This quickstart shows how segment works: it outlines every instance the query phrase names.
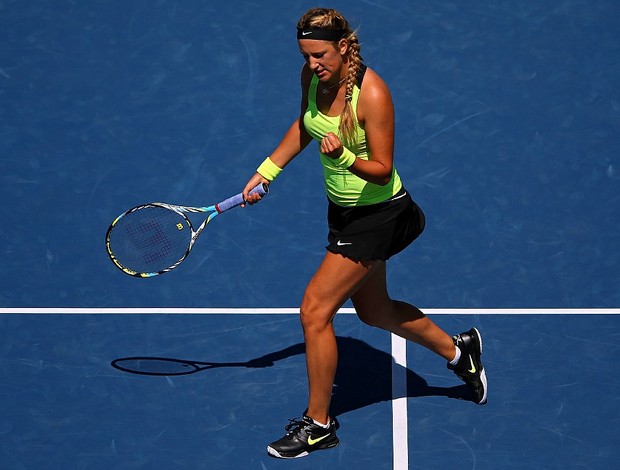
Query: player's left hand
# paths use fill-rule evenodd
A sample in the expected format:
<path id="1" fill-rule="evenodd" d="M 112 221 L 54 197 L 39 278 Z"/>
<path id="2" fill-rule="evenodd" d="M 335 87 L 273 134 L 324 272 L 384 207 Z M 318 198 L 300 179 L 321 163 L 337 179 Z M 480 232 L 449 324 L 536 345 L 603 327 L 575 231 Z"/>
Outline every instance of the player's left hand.
<path id="1" fill-rule="evenodd" d="M 344 148 L 339 138 L 335 134 L 330 132 L 331 133 L 327 133 L 320 143 L 320 151 L 324 154 L 330 158 L 334 159 L 339 158 L 343 154 Z"/>

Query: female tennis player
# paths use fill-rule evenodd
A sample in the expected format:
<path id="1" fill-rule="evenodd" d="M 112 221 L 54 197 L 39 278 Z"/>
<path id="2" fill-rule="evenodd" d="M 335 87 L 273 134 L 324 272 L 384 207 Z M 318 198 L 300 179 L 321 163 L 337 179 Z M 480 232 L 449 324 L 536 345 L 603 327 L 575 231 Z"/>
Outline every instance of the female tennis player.
<path id="1" fill-rule="evenodd" d="M 286 426 L 287 435 L 267 446 L 268 454 L 281 458 L 298 458 L 316 450 L 338 446 L 335 421 L 330 415 L 330 402 L 338 358 L 336 339 L 332 322 L 337 310 L 350 298 L 359 317 L 366 324 L 387 330 L 427 348 L 446 360 L 448 367 L 472 389 L 475 403 L 484 404 L 487 399 L 487 381 L 481 361 L 482 339 L 476 328 L 451 337 L 413 305 L 389 298 L 386 280 L 386 261 L 405 248 L 424 230 L 425 216 L 405 188 L 393 163 L 394 133 L 394 108 L 388 88 L 378 74 L 363 64 L 357 35 L 342 14 L 332 9 L 314 8 L 305 13 L 297 23 L 298 45 L 305 62 L 301 72 L 301 112 L 271 155 L 262 163 L 246 185 L 243 193 L 248 203 L 255 203 L 261 198 L 248 192 L 261 183 L 269 184 L 313 139 L 318 142 L 328 202 L 329 246 L 322 262 L 306 288 L 300 311 L 305 343 L 309 393 L 308 406 L 302 417 Z"/>

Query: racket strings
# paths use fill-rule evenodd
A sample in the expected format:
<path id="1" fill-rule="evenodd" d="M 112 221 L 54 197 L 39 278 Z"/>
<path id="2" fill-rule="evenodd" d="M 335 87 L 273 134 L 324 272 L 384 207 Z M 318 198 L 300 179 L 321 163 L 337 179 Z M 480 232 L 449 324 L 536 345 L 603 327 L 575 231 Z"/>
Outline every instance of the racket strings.
<path id="1" fill-rule="evenodd" d="M 124 229 L 128 231 L 127 236 L 135 242 L 137 250 L 143 250 L 143 258 L 145 263 L 148 264 L 163 260 L 169 255 L 173 248 L 173 244 L 167 236 L 159 220 L 155 219 L 149 219 L 136 224 L 129 224 Z M 157 251 L 152 250 L 156 247 Z"/>
<path id="2" fill-rule="evenodd" d="M 151 273 L 161 271 L 175 264 L 186 255 L 190 238 L 190 225 L 186 218 L 174 211 L 156 206 L 144 206 L 120 218 L 110 236 L 110 245 L 117 260 L 126 268 L 141 273 Z"/>

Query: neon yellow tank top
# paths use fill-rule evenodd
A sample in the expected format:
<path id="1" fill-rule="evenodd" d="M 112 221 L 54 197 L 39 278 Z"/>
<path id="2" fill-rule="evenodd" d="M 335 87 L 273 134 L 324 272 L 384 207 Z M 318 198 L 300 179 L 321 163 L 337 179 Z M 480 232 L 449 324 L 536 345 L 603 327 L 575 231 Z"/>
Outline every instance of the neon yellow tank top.
<path id="1" fill-rule="evenodd" d="M 362 206 L 382 202 L 394 196 L 402 187 L 402 183 L 394 166 L 390 182 L 384 186 L 371 183 L 355 175 L 345 168 L 339 168 L 333 165 L 331 158 L 319 152 L 321 162 L 323 166 L 325 187 L 328 198 L 333 202 L 341 206 Z M 317 142 L 321 141 L 329 131 L 341 137 L 338 131 L 340 116 L 327 116 L 319 111 L 316 102 L 316 95 L 319 77 L 313 76 L 308 92 L 308 106 L 303 116 L 303 122 L 306 130 Z M 370 157 L 364 129 L 357 123 L 353 147 L 348 148 L 358 157 L 367 161 Z M 359 97 L 360 89 L 356 84 L 353 89 L 352 103 L 353 109 L 357 111 L 357 104 Z"/>

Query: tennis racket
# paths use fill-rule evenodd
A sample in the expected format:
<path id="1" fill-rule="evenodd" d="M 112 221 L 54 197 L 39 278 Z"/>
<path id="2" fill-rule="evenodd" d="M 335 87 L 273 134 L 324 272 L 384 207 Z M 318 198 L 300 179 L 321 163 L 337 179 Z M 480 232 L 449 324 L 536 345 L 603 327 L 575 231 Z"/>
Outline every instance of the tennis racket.
<path id="1" fill-rule="evenodd" d="M 193 361 L 178 359 L 154 357 L 129 357 L 116 359 L 111 363 L 112 367 L 125 372 L 141 375 L 158 376 L 173 376 L 188 375 L 208 369 L 220 367 L 251 367 L 251 364 L 247 362 L 241 362 L 219 363 Z"/>
<path id="2" fill-rule="evenodd" d="M 107 252 L 114 265 L 126 274 L 137 277 L 148 278 L 168 272 L 177 267 L 187 258 L 197 238 L 211 220 L 220 214 L 244 203 L 243 193 L 240 193 L 217 204 L 205 207 L 195 207 L 175 205 L 157 202 L 140 205 L 128 210 L 115 219 L 107 230 L 106 237 Z M 187 213 L 203 213 L 208 215 L 203 221 L 195 231 Z M 249 193 L 263 196 L 268 193 L 268 185 L 260 184 Z"/>

